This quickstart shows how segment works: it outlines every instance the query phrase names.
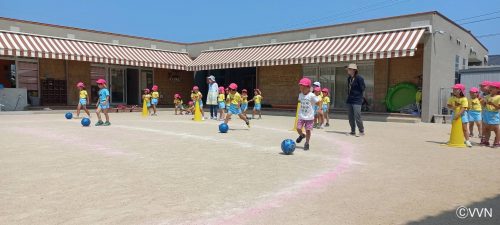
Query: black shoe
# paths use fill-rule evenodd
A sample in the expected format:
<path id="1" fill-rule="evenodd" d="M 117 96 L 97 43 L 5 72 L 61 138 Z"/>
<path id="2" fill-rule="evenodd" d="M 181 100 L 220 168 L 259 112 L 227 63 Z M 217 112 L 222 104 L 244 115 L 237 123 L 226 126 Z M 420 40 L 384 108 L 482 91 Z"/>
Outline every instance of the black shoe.
<path id="1" fill-rule="evenodd" d="M 328 122 L 327 124 L 326 122 L 325 127 L 329 127 L 330 126 Z"/>
<path id="2" fill-rule="evenodd" d="M 309 150 L 309 143 L 305 143 L 304 145 L 304 149 L 305 151 Z"/>
<path id="3" fill-rule="evenodd" d="M 249 129 L 250 127 L 250 122 L 248 121 L 247 120 L 246 124 Z"/>
<path id="4" fill-rule="evenodd" d="M 299 143 L 307 136 L 303 135 L 301 136 L 300 136 L 296 139 L 296 143 Z"/>
<path id="5" fill-rule="evenodd" d="M 355 136 L 357 134 L 355 132 L 352 132 L 348 133 L 348 135 Z"/>

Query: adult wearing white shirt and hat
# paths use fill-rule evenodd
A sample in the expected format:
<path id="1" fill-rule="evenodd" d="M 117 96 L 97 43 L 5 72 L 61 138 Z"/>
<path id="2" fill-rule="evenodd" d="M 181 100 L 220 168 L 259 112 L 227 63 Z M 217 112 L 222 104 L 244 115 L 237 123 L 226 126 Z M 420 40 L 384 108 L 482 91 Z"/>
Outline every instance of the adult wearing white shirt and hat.
<path id="1" fill-rule="evenodd" d="M 210 110 L 210 118 L 213 119 L 217 119 L 218 104 L 217 100 L 218 94 L 218 85 L 215 80 L 215 76 L 211 75 L 207 77 L 208 89 L 206 104 L 209 106 Z"/>

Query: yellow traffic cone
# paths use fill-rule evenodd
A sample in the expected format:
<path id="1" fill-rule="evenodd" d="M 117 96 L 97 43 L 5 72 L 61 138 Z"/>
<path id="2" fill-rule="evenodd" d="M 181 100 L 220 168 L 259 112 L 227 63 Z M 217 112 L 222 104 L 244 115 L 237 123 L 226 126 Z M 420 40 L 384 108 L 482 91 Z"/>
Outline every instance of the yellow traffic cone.
<path id="1" fill-rule="evenodd" d="M 144 117 L 148 116 L 148 110 L 146 100 L 143 100 L 143 104 L 142 115 Z"/>
<path id="2" fill-rule="evenodd" d="M 292 131 L 296 131 L 297 129 L 298 119 L 298 115 L 300 108 L 300 104 L 301 106 L 300 101 L 297 105 L 296 114 L 294 124 Z M 301 129 L 304 131 L 304 128 Z"/>
<path id="3" fill-rule="evenodd" d="M 452 125 L 450 137 L 449 141 L 447 145 L 450 147 L 453 147 L 462 148 L 466 147 L 464 135 L 462 127 L 462 121 L 460 116 L 459 118 L 455 120 L 454 121 L 452 117 Z M 460 108 L 457 107 L 454 112 L 454 115 L 458 115 L 459 111 L 460 113 Z"/>
<path id="4" fill-rule="evenodd" d="M 197 100 L 195 103 L 195 110 L 194 117 L 194 121 L 202 121 L 202 117 L 200 108 L 199 103 Z"/>

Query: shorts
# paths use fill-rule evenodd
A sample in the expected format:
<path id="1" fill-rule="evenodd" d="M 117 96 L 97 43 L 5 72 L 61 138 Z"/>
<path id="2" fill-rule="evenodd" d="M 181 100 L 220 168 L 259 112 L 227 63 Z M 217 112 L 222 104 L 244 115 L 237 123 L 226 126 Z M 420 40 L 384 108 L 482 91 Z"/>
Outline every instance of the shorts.
<path id="1" fill-rule="evenodd" d="M 305 130 L 312 130 L 313 128 L 314 120 L 305 120 L 299 119 L 297 123 L 297 129 L 300 129 L 305 128 Z"/>
<path id="2" fill-rule="evenodd" d="M 241 111 L 244 112 L 246 111 L 248 107 L 248 103 L 242 103 L 241 106 Z"/>
<path id="3" fill-rule="evenodd" d="M 87 102 L 87 100 L 82 98 L 82 99 L 79 100 L 79 104 L 83 106 L 86 106 Z"/>
<path id="4" fill-rule="evenodd" d="M 153 98 L 151 104 L 156 106 L 157 104 L 158 106 L 158 99 L 157 98 Z"/>
<path id="5" fill-rule="evenodd" d="M 180 110 L 184 109 L 183 105 L 179 104 L 181 105 L 176 105 L 175 108 L 178 109 L 182 109 Z"/>
<path id="6" fill-rule="evenodd" d="M 225 109 L 226 107 L 225 106 L 225 102 L 218 102 L 218 105 L 219 109 Z"/>
<path id="7" fill-rule="evenodd" d="M 467 123 L 469 122 L 468 118 L 468 114 L 467 111 L 464 111 L 461 117 L 462 123 Z M 452 115 L 452 120 L 454 117 L 454 112 L 452 112 L 451 117 Z"/>
<path id="8" fill-rule="evenodd" d="M 328 110 L 328 105 L 327 104 L 323 104 L 322 107 L 323 112 L 327 112 Z"/>
<path id="9" fill-rule="evenodd" d="M 229 114 L 233 114 L 237 115 L 241 114 L 241 109 L 237 106 L 239 105 L 232 104 L 229 106 L 228 113 Z"/>
<path id="10" fill-rule="evenodd" d="M 315 105 L 314 106 L 314 115 L 317 115 L 318 114 L 319 106 Z"/>
<path id="11" fill-rule="evenodd" d="M 146 104 L 148 108 L 151 107 L 151 102 L 149 101 L 147 102 L 146 103 Z"/>
<path id="12" fill-rule="evenodd" d="M 482 115 L 481 111 L 479 111 L 469 110 L 468 113 L 468 118 L 469 122 L 477 122 L 482 121 L 482 116 L 480 115 Z"/>
<path id="13" fill-rule="evenodd" d="M 484 120 L 487 125 L 499 125 L 500 123 L 500 113 L 497 111 L 489 111 L 485 110 L 483 114 L 484 116 Z"/>
<path id="14" fill-rule="evenodd" d="M 101 103 L 99 103 L 98 108 L 103 109 L 109 109 L 110 105 L 109 107 L 109 103 L 105 104 Z"/>
<path id="15" fill-rule="evenodd" d="M 254 110 L 260 111 L 261 109 L 261 104 L 259 103 L 255 103 L 254 108 Z"/>

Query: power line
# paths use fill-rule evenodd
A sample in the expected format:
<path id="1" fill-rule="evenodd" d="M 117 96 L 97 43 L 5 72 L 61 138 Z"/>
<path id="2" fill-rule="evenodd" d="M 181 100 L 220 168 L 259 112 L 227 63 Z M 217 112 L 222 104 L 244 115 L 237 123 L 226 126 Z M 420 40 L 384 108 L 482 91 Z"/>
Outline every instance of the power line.
<path id="1" fill-rule="evenodd" d="M 490 33 L 492 34 L 487 34 L 475 36 L 478 38 L 492 37 L 496 36 L 500 36 L 500 33 Z"/>
<path id="2" fill-rule="evenodd" d="M 455 22 L 467 20 L 471 19 L 485 16 L 490 15 L 497 14 L 495 13 L 500 13 L 500 9 L 499 11 L 496 11 L 484 14 L 479 15 L 466 18 L 455 20 Z"/>
<path id="3" fill-rule="evenodd" d="M 462 25 L 476 23 L 486 21 L 497 19 L 499 19 L 500 17 L 500 16 L 496 17 L 489 18 L 478 20 L 462 23 L 459 25 Z"/>

